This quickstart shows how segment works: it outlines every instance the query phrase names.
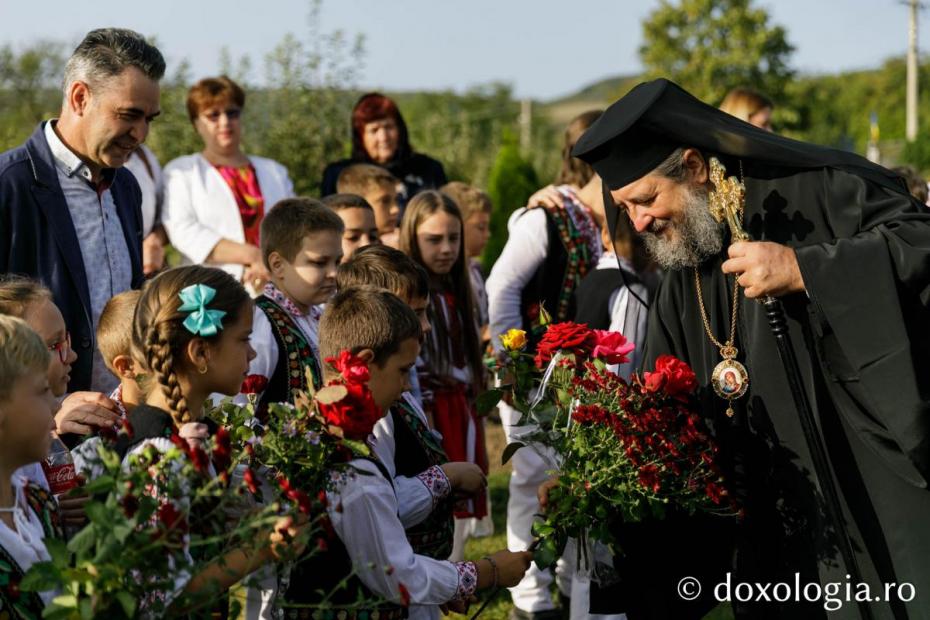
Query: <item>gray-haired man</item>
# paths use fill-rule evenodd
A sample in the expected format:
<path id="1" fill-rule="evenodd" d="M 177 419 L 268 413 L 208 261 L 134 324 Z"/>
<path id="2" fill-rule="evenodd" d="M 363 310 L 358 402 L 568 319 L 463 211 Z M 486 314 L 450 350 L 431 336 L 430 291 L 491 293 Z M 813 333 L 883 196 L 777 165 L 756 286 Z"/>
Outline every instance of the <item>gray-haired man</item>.
<path id="1" fill-rule="evenodd" d="M 161 53 L 140 35 L 130 30 L 107 28 L 90 31 L 67 62 L 63 84 L 64 97 L 59 118 L 41 123 L 26 143 L 0 155 L 0 273 L 17 273 L 39 279 L 49 287 L 63 315 L 77 359 L 71 370 L 69 389 L 73 394 L 62 406 L 92 397 L 73 393 L 80 389 L 107 392 L 116 385 L 95 348 L 95 329 L 104 304 L 114 295 L 142 283 L 140 189 L 131 173 L 120 169 L 137 146 L 146 139 L 150 123 L 159 113 L 159 82 L 166 67 Z M 86 430 L 86 424 L 97 425 L 106 422 L 108 401 L 97 396 L 96 415 L 89 410 L 80 421 L 85 427 L 58 430 Z"/>

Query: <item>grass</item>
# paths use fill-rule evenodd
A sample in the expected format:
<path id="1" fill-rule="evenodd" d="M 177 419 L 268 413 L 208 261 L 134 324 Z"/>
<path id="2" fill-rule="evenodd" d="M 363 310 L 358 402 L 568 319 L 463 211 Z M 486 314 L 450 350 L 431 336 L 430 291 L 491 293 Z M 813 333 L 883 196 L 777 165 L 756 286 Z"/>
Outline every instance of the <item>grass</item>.
<path id="1" fill-rule="evenodd" d="M 500 458 L 506 443 L 500 423 L 489 420 L 486 427 L 487 445 L 490 463 L 488 482 L 491 499 L 492 518 L 494 525 L 494 534 L 488 537 L 471 539 L 466 543 L 465 559 L 474 560 L 502 549 L 506 548 L 506 511 L 508 496 L 508 488 L 511 468 L 509 464 L 501 467 Z M 510 595 L 505 589 L 497 595 L 479 617 L 483 620 L 506 620 L 512 607 Z M 705 620 L 732 620 L 733 616 L 728 605 L 722 604 L 705 617 Z M 468 620 L 491 593 L 486 590 L 478 593 L 480 603 L 472 606 L 469 615 L 450 614 L 449 618 L 456 620 Z"/>

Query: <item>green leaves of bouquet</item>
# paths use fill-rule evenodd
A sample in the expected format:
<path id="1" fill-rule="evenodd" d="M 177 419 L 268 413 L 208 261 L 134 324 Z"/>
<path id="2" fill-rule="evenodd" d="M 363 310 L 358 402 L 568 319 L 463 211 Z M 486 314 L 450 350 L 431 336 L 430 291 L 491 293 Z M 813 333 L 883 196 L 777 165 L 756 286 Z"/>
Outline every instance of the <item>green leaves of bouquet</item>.
<path id="1" fill-rule="evenodd" d="M 101 441 L 94 469 L 97 474 L 82 489 L 92 498 L 84 506 L 89 523 L 66 541 L 45 539 L 52 561 L 34 564 L 21 583 L 22 591 L 59 591 L 42 616 L 55 619 L 136 618 L 142 613 L 159 618 L 178 608 L 190 613 L 215 602 L 215 591 L 192 596 L 177 592 L 179 576 L 196 574 L 219 555 L 219 550 L 255 543 L 258 531 L 270 531 L 276 507 L 243 512 L 240 494 L 235 486 L 229 487 L 230 473 L 238 464 L 231 454 L 228 434 L 221 430 L 207 446 L 195 448 L 176 435 L 172 435 L 173 447 L 162 453 L 151 444 L 123 459 L 114 448 L 116 436 Z M 119 435 L 132 437 L 132 428 L 125 422 Z M 211 465 L 219 476 L 207 475 Z"/>

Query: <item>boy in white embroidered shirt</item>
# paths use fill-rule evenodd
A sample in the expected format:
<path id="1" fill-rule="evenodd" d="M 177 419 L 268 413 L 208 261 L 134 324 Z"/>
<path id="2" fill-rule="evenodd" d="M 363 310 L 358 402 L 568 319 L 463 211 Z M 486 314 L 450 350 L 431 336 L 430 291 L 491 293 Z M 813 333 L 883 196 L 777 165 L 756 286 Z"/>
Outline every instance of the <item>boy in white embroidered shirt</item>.
<path id="1" fill-rule="evenodd" d="M 264 262 L 272 278 L 255 302 L 252 343 L 258 355 L 249 366 L 249 376 L 259 375 L 267 379 L 267 386 L 259 396 L 259 413 L 271 402 L 291 402 L 296 391 L 306 391 L 308 371 L 316 388 L 321 386 L 320 360 L 318 353 L 318 325 L 320 310 L 317 306 L 326 302 L 336 289 L 336 269 L 343 256 L 342 237 L 344 226 L 338 215 L 318 201 L 310 198 L 289 198 L 279 202 L 266 214 L 261 224 L 261 249 Z M 246 402 L 245 395 L 240 395 L 236 401 Z"/>
<path id="2" fill-rule="evenodd" d="M 415 389 L 405 393 L 390 407 L 391 411 L 376 424 L 373 433 L 373 450 L 394 479 L 400 519 L 406 529 L 407 537 L 415 553 L 438 559 L 447 559 L 451 556 L 453 541 L 453 506 L 455 498 L 472 496 L 486 487 L 486 478 L 479 466 L 466 462 L 450 462 L 441 445 L 441 438 L 430 426 Z M 426 313 L 429 302 L 429 281 L 426 269 L 399 250 L 380 245 L 361 249 L 339 268 L 337 278 L 339 291 L 361 286 L 375 286 L 395 294 L 415 312 L 424 334 L 432 328 Z M 410 372 L 410 384 L 417 378 L 416 372 Z"/>
<path id="3" fill-rule="evenodd" d="M 58 506 L 46 490 L 32 483 L 24 483 L 13 473 L 23 466 L 43 459 L 49 450 L 51 434 L 55 427 L 53 417 L 54 397 L 50 389 L 47 373 L 50 355 L 40 337 L 21 319 L 0 315 L 0 558 L 6 566 L 3 574 L 11 585 L 18 583 L 33 564 L 51 560 L 43 540 L 48 536 L 62 536 L 57 527 L 57 516 L 50 511 Z M 6 617 L 9 609 L 16 617 L 32 615 L 39 617 L 56 592 L 30 592 L 14 593 L 13 587 L 0 589 L 0 616 Z"/>
<path id="4" fill-rule="evenodd" d="M 410 605 L 436 606 L 470 600 L 476 589 L 516 584 L 530 563 L 531 553 L 503 550 L 476 562 L 448 562 L 413 554 L 399 519 L 395 492 L 384 466 L 373 456 L 350 463 L 361 475 L 341 476 L 327 494 L 328 514 L 338 539 L 329 544 L 328 550 L 296 565 L 286 597 L 293 604 L 313 604 L 314 590 L 328 591 L 355 569 L 347 587 L 338 591 L 329 601 L 333 604 L 378 598 L 386 601 L 378 604 L 379 618 L 403 617 L 403 607 Z M 321 352 L 326 359 L 346 350 L 368 364 L 370 378 L 368 384 L 376 405 L 386 412 L 408 387 L 408 376 L 419 352 L 421 331 L 417 316 L 404 302 L 389 292 L 371 287 L 359 287 L 342 291 L 329 303 L 321 321 Z M 327 366 L 324 373 L 331 375 L 336 372 Z M 362 615 L 355 609 L 353 617 Z"/>

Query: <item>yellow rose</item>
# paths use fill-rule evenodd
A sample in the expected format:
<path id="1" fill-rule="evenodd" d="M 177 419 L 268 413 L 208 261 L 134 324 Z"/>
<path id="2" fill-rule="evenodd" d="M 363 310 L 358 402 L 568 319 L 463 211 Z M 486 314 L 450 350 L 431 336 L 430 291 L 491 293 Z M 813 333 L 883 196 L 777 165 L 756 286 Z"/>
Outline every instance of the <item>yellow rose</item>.
<path id="1" fill-rule="evenodd" d="M 523 349 L 527 345 L 526 333 L 524 330 L 516 329 L 510 329 L 505 333 L 500 335 L 499 337 L 505 349 L 509 351 L 518 351 Z"/>

